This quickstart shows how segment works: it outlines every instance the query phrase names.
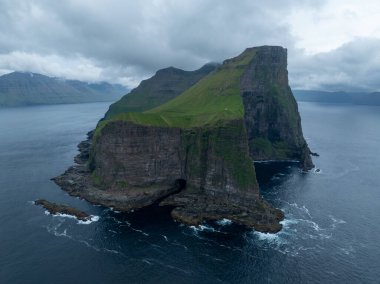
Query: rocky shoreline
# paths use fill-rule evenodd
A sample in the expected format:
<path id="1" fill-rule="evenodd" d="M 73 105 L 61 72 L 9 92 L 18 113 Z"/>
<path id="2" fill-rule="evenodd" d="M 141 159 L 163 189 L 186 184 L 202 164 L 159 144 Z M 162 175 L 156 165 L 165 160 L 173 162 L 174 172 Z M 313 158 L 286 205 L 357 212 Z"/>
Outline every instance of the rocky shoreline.
<path id="1" fill-rule="evenodd" d="M 79 154 L 74 159 L 76 164 L 68 168 L 62 175 L 52 178 L 53 181 L 71 196 L 80 197 L 94 204 L 102 205 L 107 207 L 111 207 L 120 211 L 128 211 L 144 207 L 150 205 L 163 196 L 167 195 L 177 190 L 177 188 L 162 188 L 156 187 L 150 190 L 142 190 L 139 188 L 132 188 L 127 192 L 122 192 L 115 190 L 103 190 L 95 186 L 91 177 L 91 172 L 88 166 L 89 153 L 92 140 L 93 131 L 87 133 L 88 138 L 78 144 Z"/>
<path id="2" fill-rule="evenodd" d="M 205 221 L 215 221 L 225 218 L 244 226 L 249 227 L 261 232 L 276 233 L 282 229 L 280 222 L 284 219 L 284 215 L 281 210 L 274 208 L 264 201 L 256 202 L 257 196 L 235 197 L 233 204 L 226 198 L 221 198 L 211 197 L 201 192 L 195 192 L 185 188 L 181 184 L 171 188 L 155 185 L 149 188 L 145 187 L 131 187 L 126 190 L 122 191 L 115 189 L 109 189 L 105 190 L 95 186 L 88 165 L 89 153 L 92 141 L 93 132 L 92 131 L 87 134 L 88 138 L 80 143 L 78 145 L 79 154 L 74 159 L 76 164 L 68 168 L 62 175 L 52 178 L 54 182 L 70 195 L 82 198 L 93 204 L 109 207 L 122 212 L 128 212 L 132 210 L 139 209 L 157 203 L 161 206 L 169 206 L 173 207 L 171 214 L 173 219 L 189 225 L 198 225 Z M 236 198 L 240 198 L 242 202 L 236 202 Z"/>

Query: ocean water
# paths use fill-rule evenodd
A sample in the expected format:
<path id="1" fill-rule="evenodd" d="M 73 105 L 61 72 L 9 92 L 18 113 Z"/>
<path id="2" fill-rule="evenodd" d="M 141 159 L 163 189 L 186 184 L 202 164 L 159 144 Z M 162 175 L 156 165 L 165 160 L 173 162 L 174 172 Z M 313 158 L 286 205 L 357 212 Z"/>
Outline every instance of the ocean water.
<path id="1" fill-rule="evenodd" d="M 380 283 L 380 107 L 299 103 L 305 136 L 312 150 L 321 155 L 313 160 L 320 172 L 301 173 L 295 164 L 288 163 L 256 164 L 263 197 L 285 212 L 284 229 L 276 234 L 264 234 L 242 228 L 224 220 L 195 227 L 182 225 L 171 220 L 167 209 L 154 207 L 128 214 L 116 212 L 69 196 L 49 180 L 59 174 L 72 164 L 77 145 L 96 124 L 109 106 L 103 103 L 0 109 L 0 283 Z M 34 205 L 32 201 L 38 198 L 45 198 L 51 201 L 70 204 L 93 215 L 93 222 L 84 224 L 66 216 L 53 216 L 45 213 L 43 209 Z"/>

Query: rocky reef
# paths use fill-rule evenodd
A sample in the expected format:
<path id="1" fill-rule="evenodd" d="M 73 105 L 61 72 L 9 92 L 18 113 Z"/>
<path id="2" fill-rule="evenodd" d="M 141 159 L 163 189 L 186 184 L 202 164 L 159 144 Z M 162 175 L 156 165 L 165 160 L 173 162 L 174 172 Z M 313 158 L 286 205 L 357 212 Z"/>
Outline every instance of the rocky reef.
<path id="1" fill-rule="evenodd" d="M 67 205 L 54 203 L 43 199 L 39 199 L 35 201 L 35 205 L 37 205 L 41 206 L 46 209 L 49 213 L 54 215 L 61 214 L 70 215 L 76 217 L 78 220 L 83 221 L 89 221 L 91 220 L 91 216 L 85 212 L 79 210 L 75 208 L 71 207 Z"/>
<path id="2" fill-rule="evenodd" d="M 120 104 L 117 113 L 107 115 L 98 125 L 94 133 L 90 133 L 88 141 L 80 143 L 80 153 L 76 158 L 77 165 L 70 168 L 61 176 L 54 178 L 55 182 L 72 195 L 84 198 L 91 202 L 113 207 L 124 212 L 157 203 L 163 206 L 173 206 L 172 217 L 179 221 L 193 225 L 209 220 L 229 219 L 237 223 L 265 232 L 278 232 L 282 227 L 283 213 L 266 202 L 261 198 L 252 160 L 299 160 L 304 170 L 312 167 L 309 149 L 303 137 L 297 105 L 288 86 L 286 48 L 264 46 L 247 49 L 237 57 L 227 60 L 223 64 L 175 97 L 154 108 L 138 112 L 123 111 Z"/>

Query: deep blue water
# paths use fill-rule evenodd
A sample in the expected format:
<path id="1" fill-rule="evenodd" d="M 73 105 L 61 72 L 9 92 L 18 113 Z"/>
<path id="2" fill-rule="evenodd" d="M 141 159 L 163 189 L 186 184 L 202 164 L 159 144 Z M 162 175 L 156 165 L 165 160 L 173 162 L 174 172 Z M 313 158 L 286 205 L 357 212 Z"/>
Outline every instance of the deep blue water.
<path id="1" fill-rule="evenodd" d="M 261 234 L 232 225 L 212 223 L 196 228 L 181 225 L 172 221 L 167 210 L 155 207 L 130 214 L 121 214 L 69 196 L 59 189 L 50 179 L 64 171 L 72 162 L 78 142 L 85 138 L 85 133 L 95 127 L 97 121 L 109 107 L 104 103 L 0 109 L 0 283 L 254 283 L 380 283 L 380 107 L 299 103 L 305 136 L 312 150 L 321 155 L 313 160 L 321 172 L 304 174 L 294 164 L 257 164 L 263 196 L 285 212 L 284 230 L 274 235 Z M 42 209 L 30 202 L 38 198 L 69 204 L 100 217 L 98 221 L 86 225 L 69 218 L 46 215 Z"/>

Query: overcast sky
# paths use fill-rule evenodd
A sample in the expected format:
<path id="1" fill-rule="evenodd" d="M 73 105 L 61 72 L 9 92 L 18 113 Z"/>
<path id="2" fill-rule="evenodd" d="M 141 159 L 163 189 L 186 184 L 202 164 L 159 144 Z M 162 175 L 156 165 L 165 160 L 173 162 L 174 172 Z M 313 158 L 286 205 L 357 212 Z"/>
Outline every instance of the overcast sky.
<path id="1" fill-rule="evenodd" d="M 62 0 L 58 1 L 44 0 L 0 0 L 0 74 L 16 71 L 36 72 L 48 75 L 88 81 L 109 81 L 134 87 L 143 79 L 151 76 L 157 69 L 173 66 L 188 70 L 196 69 L 209 61 L 218 62 L 237 55 L 247 47 L 262 45 L 280 45 L 288 48 L 288 64 L 291 86 L 298 89 L 343 90 L 380 90 L 380 0 L 268 0 L 264 1 L 248 0 L 145 0 L 141 1 L 111 0 Z"/>

